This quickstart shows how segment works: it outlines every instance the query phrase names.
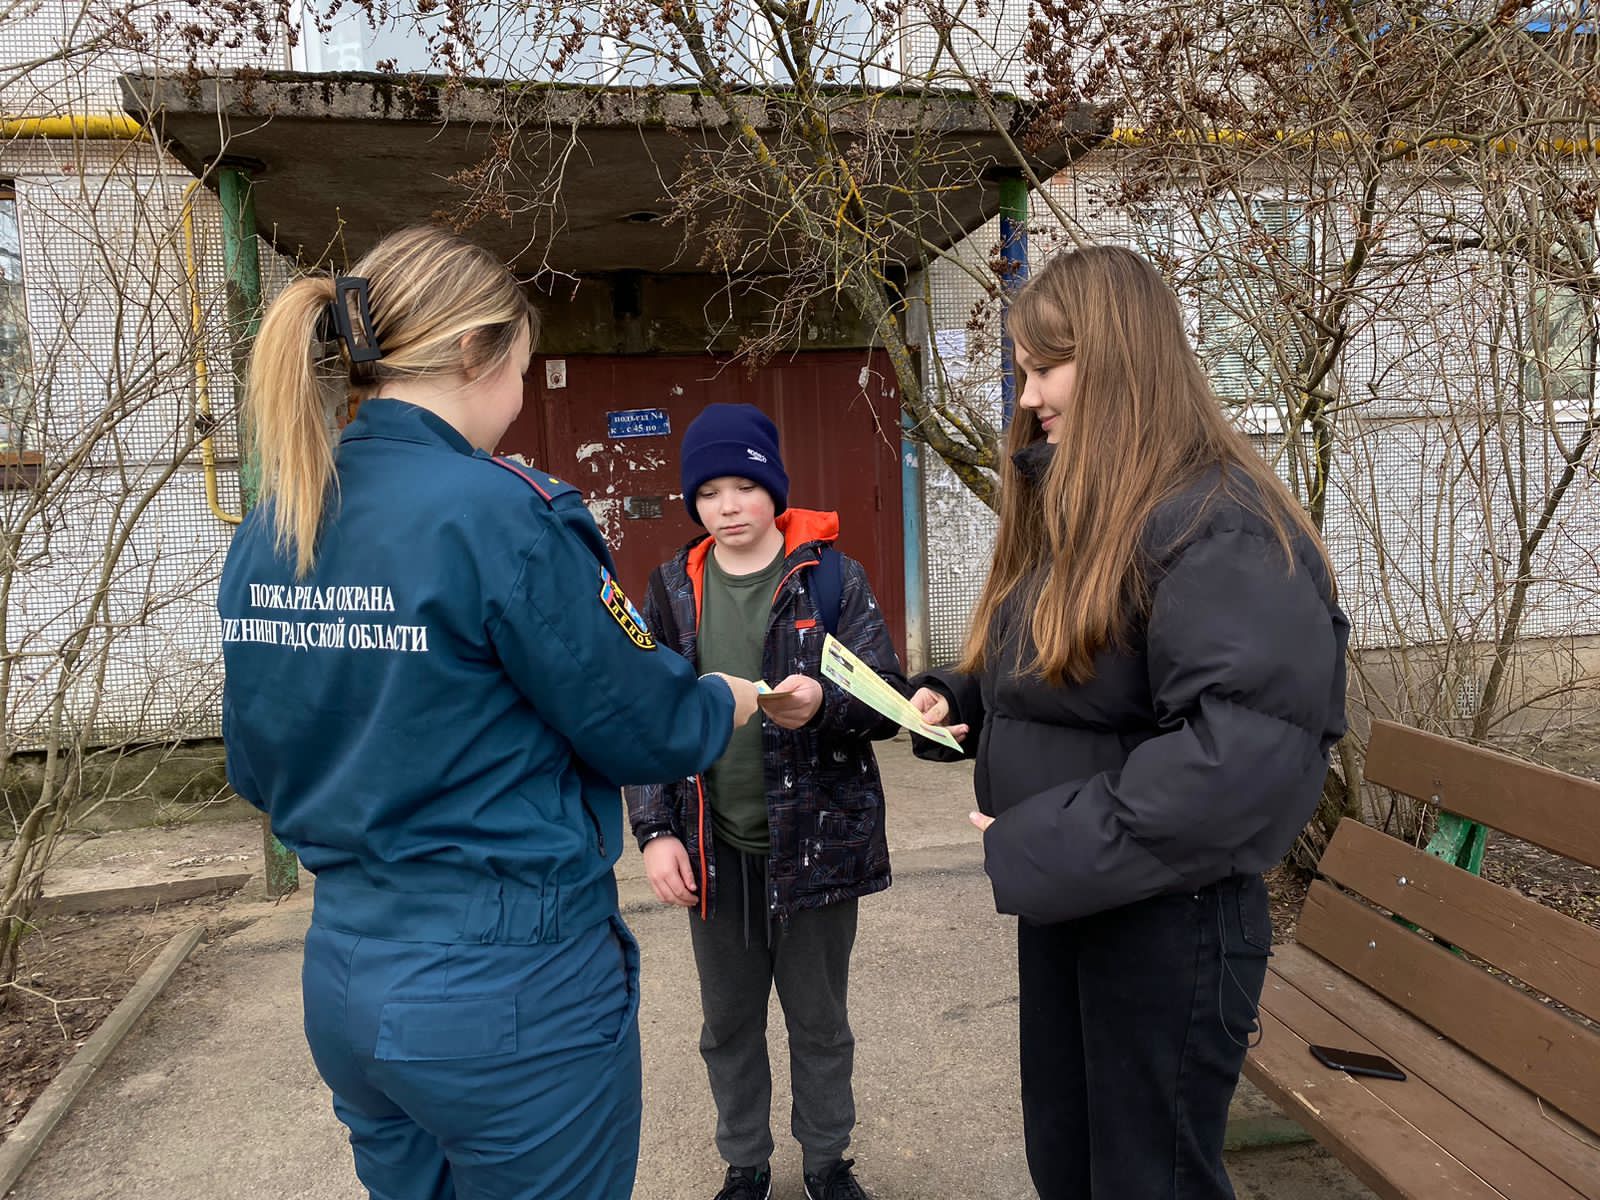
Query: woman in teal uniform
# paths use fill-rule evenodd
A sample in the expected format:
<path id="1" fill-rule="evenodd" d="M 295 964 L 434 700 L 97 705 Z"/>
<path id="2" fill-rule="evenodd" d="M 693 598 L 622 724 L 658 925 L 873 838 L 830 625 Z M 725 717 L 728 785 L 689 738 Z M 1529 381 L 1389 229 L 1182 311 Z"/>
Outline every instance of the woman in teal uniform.
<path id="1" fill-rule="evenodd" d="M 300 279 L 268 309 L 251 362 L 247 408 L 261 469 L 262 501 L 237 532 L 218 597 L 226 672 L 223 713 L 230 779 L 316 877 L 314 918 L 305 949 L 304 992 L 307 1039 L 353 1145 L 357 1173 L 375 1200 L 626 1200 L 633 1188 L 640 1116 L 637 950 L 619 915 L 612 867 L 623 845 L 619 786 L 668 781 L 706 769 L 756 707 L 752 683 L 697 674 L 656 642 L 614 579 L 610 556 L 575 488 L 490 454 L 519 411 L 538 320 L 517 280 L 485 250 L 439 229 L 414 229 L 386 238 L 348 277 Z M 331 363 L 360 409 L 334 448 L 325 416 L 325 368 Z"/>

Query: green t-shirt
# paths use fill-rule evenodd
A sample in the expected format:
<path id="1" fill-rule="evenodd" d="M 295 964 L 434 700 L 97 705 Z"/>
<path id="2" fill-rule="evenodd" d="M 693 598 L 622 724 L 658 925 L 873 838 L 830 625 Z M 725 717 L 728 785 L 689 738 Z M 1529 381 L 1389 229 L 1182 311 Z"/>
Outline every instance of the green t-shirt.
<path id="1" fill-rule="evenodd" d="M 707 555 L 698 641 L 698 668 L 703 674 L 715 671 L 750 680 L 762 679 L 765 634 L 785 557 L 782 550 L 765 569 L 743 576 L 728 575 L 718 566 L 714 550 Z M 766 854 L 769 848 L 769 830 L 763 771 L 762 720 L 756 719 L 735 731 L 722 757 L 705 774 L 707 797 L 717 835 L 746 853 Z"/>

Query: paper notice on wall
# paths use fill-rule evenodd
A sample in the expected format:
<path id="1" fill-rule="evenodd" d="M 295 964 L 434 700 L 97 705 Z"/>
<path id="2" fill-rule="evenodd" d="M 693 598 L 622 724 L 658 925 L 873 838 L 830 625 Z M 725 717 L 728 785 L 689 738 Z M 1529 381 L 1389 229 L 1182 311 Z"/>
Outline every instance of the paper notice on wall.
<path id="1" fill-rule="evenodd" d="M 937 330 L 934 334 L 934 350 L 945 378 L 954 383 L 964 378 L 968 370 L 968 338 L 966 328 Z"/>
<path id="2" fill-rule="evenodd" d="M 946 728 L 925 724 L 919 711 L 893 687 L 830 634 L 825 639 L 822 652 L 822 672 L 824 677 L 835 683 L 849 694 L 909 731 L 959 751 L 964 749 Z"/>
<path id="3" fill-rule="evenodd" d="M 964 328 L 936 330 L 934 336 L 935 350 L 943 359 L 965 359 L 967 351 L 967 332 Z"/>

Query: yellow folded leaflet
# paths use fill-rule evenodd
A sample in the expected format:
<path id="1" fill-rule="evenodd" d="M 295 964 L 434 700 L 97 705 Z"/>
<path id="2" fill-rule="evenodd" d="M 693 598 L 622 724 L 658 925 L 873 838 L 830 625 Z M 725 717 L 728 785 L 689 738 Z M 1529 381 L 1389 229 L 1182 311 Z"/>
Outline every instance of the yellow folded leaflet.
<path id="1" fill-rule="evenodd" d="M 924 721 L 920 712 L 902 695 L 829 633 L 824 642 L 822 656 L 822 672 L 825 677 L 859 700 L 907 730 L 960 751 L 964 749 L 945 727 L 930 725 Z"/>

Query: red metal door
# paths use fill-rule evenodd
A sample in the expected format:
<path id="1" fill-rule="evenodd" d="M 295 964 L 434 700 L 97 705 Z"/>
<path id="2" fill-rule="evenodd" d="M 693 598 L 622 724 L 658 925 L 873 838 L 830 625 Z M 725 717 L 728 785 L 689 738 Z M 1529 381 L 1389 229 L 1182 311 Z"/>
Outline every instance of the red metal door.
<path id="1" fill-rule="evenodd" d="M 516 453 L 581 488 L 615 556 L 622 582 L 632 596 L 642 597 L 650 570 L 701 531 L 687 515 L 681 493 L 677 453 L 685 427 L 711 402 L 752 403 L 772 417 L 779 429 L 792 506 L 838 511 L 842 530 L 839 549 L 865 565 L 900 654 L 904 655 L 905 625 L 898 393 L 886 354 L 861 350 L 800 353 L 765 366 L 751 378 L 740 365 L 712 356 L 579 356 L 536 358 L 529 373 L 524 411 L 500 444 L 502 452 Z"/>

